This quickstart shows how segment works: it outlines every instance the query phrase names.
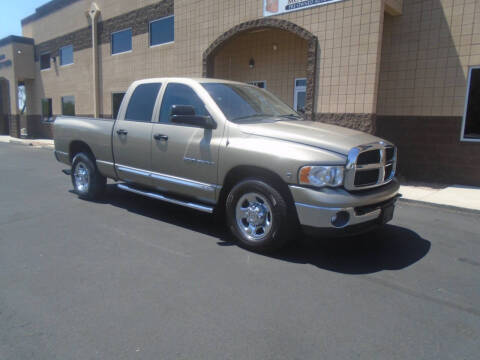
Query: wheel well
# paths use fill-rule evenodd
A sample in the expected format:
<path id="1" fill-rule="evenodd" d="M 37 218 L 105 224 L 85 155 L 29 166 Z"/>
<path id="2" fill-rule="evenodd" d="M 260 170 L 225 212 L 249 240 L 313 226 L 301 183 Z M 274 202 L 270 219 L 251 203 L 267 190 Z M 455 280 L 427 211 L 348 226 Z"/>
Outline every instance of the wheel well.
<path id="1" fill-rule="evenodd" d="M 96 159 L 91 149 L 85 142 L 81 141 L 73 141 L 70 145 L 69 150 L 69 155 L 71 164 L 73 160 L 73 159 L 78 153 L 82 152 L 88 154 L 92 159 Z"/>
<path id="2" fill-rule="evenodd" d="M 288 204 L 293 206 L 294 203 L 293 198 L 286 182 L 277 174 L 273 171 L 258 167 L 252 166 L 239 166 L 230 170 L 225 177 L 218 201 L 218 208 L 223 210 L 228 195 L 231 189 L 239 182 L 245 179 L 252 178 L 256 178 L 261 179 L 268 183 L 281 193 L 284 197 Z"/>

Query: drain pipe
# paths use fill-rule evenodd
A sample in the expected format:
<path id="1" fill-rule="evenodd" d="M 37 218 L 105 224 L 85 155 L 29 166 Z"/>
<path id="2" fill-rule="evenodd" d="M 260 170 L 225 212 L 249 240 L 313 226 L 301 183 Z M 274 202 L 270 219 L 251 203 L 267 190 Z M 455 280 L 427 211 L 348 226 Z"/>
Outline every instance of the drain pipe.
<path id="1" fill-rule="evenodd" d="M 92 35 L 92 64 L 93 86 L 93 109 L 94 117 L 98 118 L 100 116 L 99 111 L 99 88 L 98 65 L 98 34 L 97 20 L 100 13 L 100 9 L 96 3 L 92 2 L 90 9 L 88 13 L 91 19 L 91 23 L 92 29 L 91 33 Z"/>

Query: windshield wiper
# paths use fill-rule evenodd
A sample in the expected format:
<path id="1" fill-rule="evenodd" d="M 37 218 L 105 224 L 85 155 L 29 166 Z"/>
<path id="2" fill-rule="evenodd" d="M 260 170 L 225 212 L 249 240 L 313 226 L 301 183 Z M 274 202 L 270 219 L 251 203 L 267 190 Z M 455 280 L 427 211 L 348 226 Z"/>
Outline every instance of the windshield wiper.
<path id="1" fill-rule="evenodd" d="M 296 114 L 292 114 L 294 113 L 290 114 L 280 115 L 279 117 L 283 118 L 292 119 L 300 119 L 304 120 L 303 119 L 300 115 Z"/>
<path id="2" fill-rule="evenodd" d="M 240 117 L 234 118 L 233 121 L 235 121 L 245 119 L 256 117 L 270 117 L 274 116 L 270 114 L 257 113 L 259 114 L 254 114 Z"/>

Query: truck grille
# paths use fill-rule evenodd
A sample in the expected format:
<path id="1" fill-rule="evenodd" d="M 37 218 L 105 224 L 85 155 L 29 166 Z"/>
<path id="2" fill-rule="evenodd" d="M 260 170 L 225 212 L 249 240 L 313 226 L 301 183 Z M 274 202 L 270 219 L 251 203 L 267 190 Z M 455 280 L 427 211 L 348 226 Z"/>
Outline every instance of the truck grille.
<path id="1" fill-rule="evenodd" d="M 381 186 L 391 181 L 395 175 L 397 155 L 396 147 L 383 141 L 381 142 L 364 145 L 354 148 L 349 152 L 345 175 L 345 188 L 348 190 L 361 190 Z"/>

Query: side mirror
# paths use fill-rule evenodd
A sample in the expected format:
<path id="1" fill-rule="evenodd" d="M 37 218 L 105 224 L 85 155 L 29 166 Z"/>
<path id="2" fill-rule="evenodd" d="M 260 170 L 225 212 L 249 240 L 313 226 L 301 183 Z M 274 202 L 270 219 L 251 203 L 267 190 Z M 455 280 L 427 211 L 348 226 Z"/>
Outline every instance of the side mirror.
<path id="1" fill-rule="evenodd" d="M 195 111 L 193 106 L 185 105 L 173 105 L 171 110 L 170 119 L 172 123 L 188 125 L 196 127 L 207 129 L 216 129 L 217 125 L 215 121 L 209 116 L 205 116 L 195 115 Z"/>

